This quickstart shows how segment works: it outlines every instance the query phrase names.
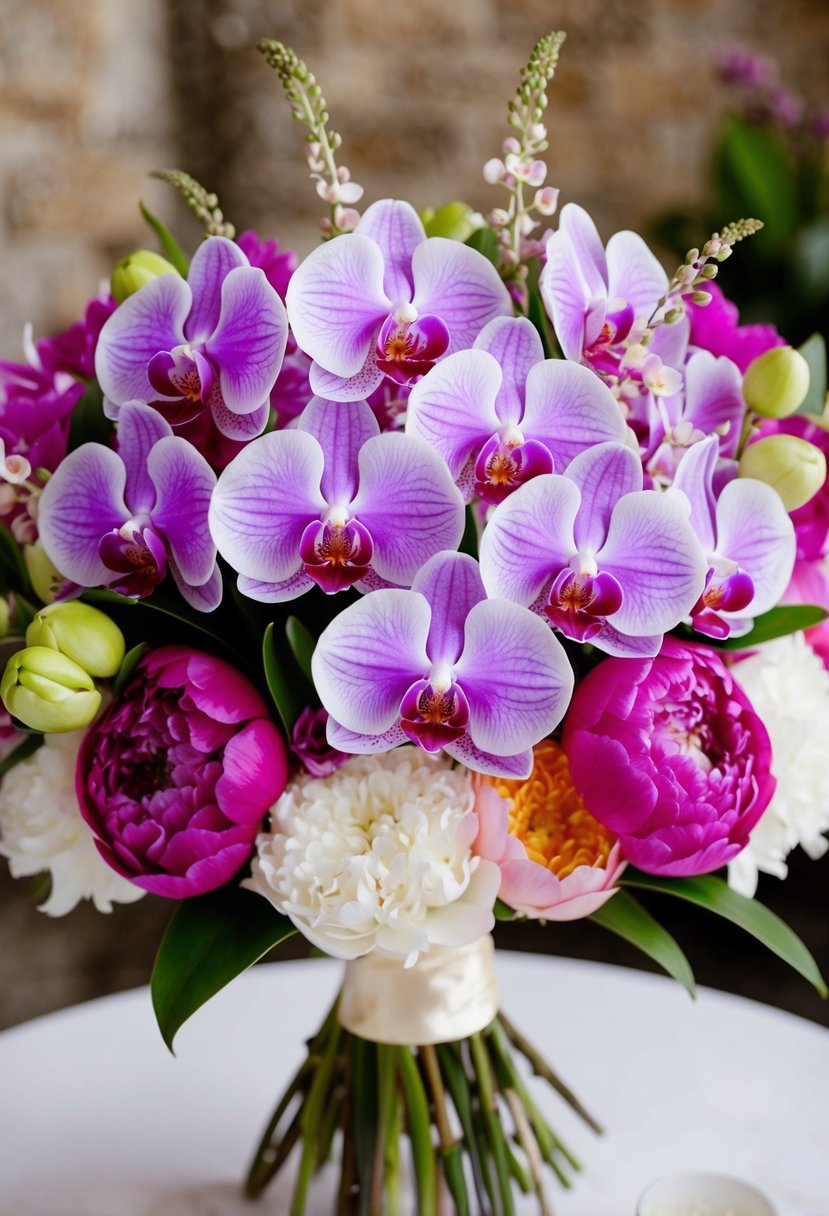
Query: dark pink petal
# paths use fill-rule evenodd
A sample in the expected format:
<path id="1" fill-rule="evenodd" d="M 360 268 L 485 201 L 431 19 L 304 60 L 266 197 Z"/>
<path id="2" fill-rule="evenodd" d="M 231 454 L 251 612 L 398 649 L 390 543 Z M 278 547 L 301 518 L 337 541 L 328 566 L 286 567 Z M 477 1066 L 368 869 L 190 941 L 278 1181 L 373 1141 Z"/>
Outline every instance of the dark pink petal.
<path id="1" fill-rule="evenodd" d="M 122 303 L 102 328 L 95 355 L 95 372 L 105 396 L 118 405 L 131 400 L 153 401 L 157 395 L 147 378 L 147 367 L 153 356 L 163 351 L 170 351 L 184 341 L 184 325 L 190 310 L 192 299 L 189 285 L 177 275 L 167 274 L 152 281 Z"/>
<path id="2" fill-rule="evenodd" d="M 184 875 L 157 873 L 134 875 L 130 878 L 136 885 L 154 894 L 167 898 L 180 900 L 200 895 L 224 885 L 237 873 L 253 852 L 253 840 L 224 847 L 213 855 L 195 860 Z"/>
<path id="3" fill-rule="evenodd" d="M 181 681 L 180 674 L 165 682 L 163 674 L 159 678 L 160 684 L 175 688 L 181 683 L 186 685 L 195 704 L 200 711 L 224 723 L 237 723 L 249 718 L 264 718 L 268 714 L 264 702 L 250 682 L 228 663 L 207 654 L 184 647 L 171 646 L 152 652 L 157 659 L 166 663 L 168 654 L 173 663 L 180 654 L 186 662 L 186 681 Z"/>
<path id="4" fill-rule="evenodd" d="M 358 234 L 372 239 L 380 247 L 384 263 L 383 287 L 386 295 L 393 304 L 411 301 L 413 292 L 411 269 L 412 257 L 417 246 L 427 238 L 422 223 L 413 207 L 405 201 L 386 199 L 377 201 L 367 209 L 354 230 Z"/>
<path id="5" fill-rule="evenodd" d="M 47 483 L 40 498 L 38 516 L 39 535 L 47 554 L 62 575 L 83 587 L 96 587 L 108 583 L 111 573 L 99 558 L 99 543 L 105 534 L 122 526 L 131 516 L 124 500 L 126 477 L 125 465 L 116 453 L 102 445 L 88 442 L 66 456 Z"/>
<path id="6" fill-rule="evenodd" d="M 222 755 L 223 772 L 216 785 L 216 799 L 221 810 L 231 821 L 241 824 L 257 824 L 281 794 L 287 779 L 287 761 L 285 747 L 280 734 L 272 722 L 266 719 L 259 719 L 249 723 L 229 740 Z"/>
<path id="7" fill-rule="evenodd" d="M 323 453 L 325 462 L 321 485 L 322 495 L 329 505 L 348 505 L 357 491 L 358 476 L 357 461 L 359 452 L 368 439 L 378 434 L 380 429 L 373 412 L 365 401 L 342 403 L 313 398 L 306 407 L 297 423 L 297 429 L 312 435 L 318 442 Z"/>
<path id="8" fill-rule="evenodd" d="M 502 379 L 501 371 L 494 357 L 485 351 L 464 350 L 449 356 L 436 366 L 412 388 L 408 402 L 406 418 L 406 433 L 429 443 L 440 455 L 448 466 L 453 478 L 457 479 L 467 460 L 501 425 L 495 406 Z"/>
<path id="9" fill-rule="evenodd" d="M 187 277 L 192 294 L 192 308 L 185 324 L 185 335 L 189 344 L 195 345 L 204 343 L 217 327 L 222 305 L 222 288 L 224 280 L 233 268 L 250 266 L 246 256 L 236 243 L 226 238 L 213 236 L 205 239 L 194 254 Z"/>
<path id="10" fill-rule="evenodd" d="M 475 604 L 486 599 L 486 594 L 477 562 L 469 556 L 453 552 L 443 552 L 434 556 L 419 570 L 411 589 L 421 593 L 429 603 L 431 611 L 431 621 L 427 643 L 427 652 L 431 663 L 445 663 L 451 667 L 460 656 L 463 647 L 464 623 L 469 612 Z"/>
<path id="11" fill-rule="evenodd" d="M 221 295 L 221 311 L 216 329 L 204 346 L 204 351 L 217 369 L 223 402 L 232 413 L 246 415 L 258 410 L 268 399 L 284 357 L 288 333 L 287 318 L 284 306 L 260 269 L 248 267 L 240 267 L 231 271 L 223 281 Z"/>
<path id="12" fill-rule="evenodd" d="M 512 315 L 513 310 L 508 291 L 491 262 L 476 250 L 447 238 L 434 237 L 426 240 L 415 249 L 412 264 L 415 287 L 414 304 L 419 314 L 433 314 L 441 318 L 448 328 L 450 335 L 449 353 L 470 347 L 484 326 L 495 317 Z"/>
<path id="13" fill-rule="evenodd" d="M 158 440 L 147 456 L 147 470 L 157 495 L 151 523 L 164 536 L 175 564 L 185 582 L 195 586 L 205 584 L 215 567 L 216 549 L 208 528 L 208 513 L 212 492 L 216 484 L 216 475 L 199 452 L 185 439 L 172 435 Z"/>
<path id="14" fill-rule="evenodd" d="M 544 350 L 538 332 L 533 324 L 524 317 L 499 317 L 488 323 L 475 340 L 473 349 L 481 349 L 491 354 L 501 368 L 502 380 L 495 403 L 496 414 L 502 423 L 519 424 L 524 411 L 526 381 L 532 366 L 544 360 Z"/>

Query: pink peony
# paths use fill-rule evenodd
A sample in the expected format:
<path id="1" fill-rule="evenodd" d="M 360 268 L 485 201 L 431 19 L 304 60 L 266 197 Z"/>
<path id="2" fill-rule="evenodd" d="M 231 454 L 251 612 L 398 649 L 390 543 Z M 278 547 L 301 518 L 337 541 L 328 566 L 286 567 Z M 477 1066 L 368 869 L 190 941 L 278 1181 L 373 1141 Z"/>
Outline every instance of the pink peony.
<path id="1" fill-rule="evenodd" d="M 591 813 L 619 837 L 623 856 L 648 873 L 676 876 L 696 875 L 712 871 L 728 863 L 747 843 L 749 834 L 771 799 L 776 783 L 770 772 L 771 747 L 767 731 L 729 669 L 714 650 L 666 637 L 659 655 L 647 660 L 610 658 L 601 662 L 577 687 L 566 720 L 563 745 L 570 761 L 574 783 Z"/>
<path id="2" fill-rule="evenodd" d="M 280 734 L 268 717 L 264 702 L 249 682 L 227 663 L 187 647 L 172 645 L 151 651 L 141 660 L 126 687 L 88 731 L 77 759 L 76 790 L 82 813 L 96 835 L 99 852 L 114 869 L 148 891 L 171 898 L 184 898 L 204 893 L 228 882 L 250 856 L 264 815 L 284 789 L 287 776 L 286 752 Z"/>
<path id="3" fill-rule="evenodd" d="M 326 732 L 329 715 L 324 708 L 313 709 L 307 706 L 300 715 L 293 729 L 290 750 L 299 760 L 307 772 L 314 777 L 321 778 L 328 777 L 350 758 L 349 754 L 340 751 L 328 744 Z"/>
<path id="4" fill-rule="evenodd" d="M 690 341 L 692 345 L 708 351 L 717 356 L 728 356 L 743 373 L 753 360 L 770 348 L 787 344 L 774 326 L 769 324 L 738 325 L 739 314 L 736 305 L 725 297 L 716 282 L 709 282 L 704 285 L 713 298 L 707 305 L 686 304 L 691 324 Z"/>

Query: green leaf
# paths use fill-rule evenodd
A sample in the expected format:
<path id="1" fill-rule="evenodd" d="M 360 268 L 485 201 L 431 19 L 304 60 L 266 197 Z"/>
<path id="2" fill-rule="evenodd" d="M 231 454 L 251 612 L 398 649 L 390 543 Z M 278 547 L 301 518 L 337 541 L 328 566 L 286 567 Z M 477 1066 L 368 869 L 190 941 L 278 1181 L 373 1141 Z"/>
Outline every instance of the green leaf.
<path id="1" fill-rule="evenodd" d="M 7 593 L 11 591 L 21 591 L 26 594 L 30 588 L 30 584 L 21 548 L 6 525 L 0 524 L 0 593 Z"/>
<path id="2" fill-rule="evenodd" d="M 473 504 L 468 504 L 465 510 L 465 524 L 458 551 L 472 557 L 477 560 L 478 556 L 478 543 L 479 539 L 478 530 L 475 518 L 475 508 Z"/>
<path id="3" fill-rule="evenodd" d="M 285 631 L 287 640 L 294 658 L 301 671 L 313 688 L 311 662 L 316 643 L 314 638 L 302 622 L 294 616 L 289 616 L 286 622 Z"/>
<path id="4" fill-rule="evenodd" d="M 528 318 L 539 333 L 546 358 L 557 358 L 562 356 L 540 292 L 539 282 L 541 269 L 539 258 L 533 258 L 528 265 L 529 273 L 527 282 L 528 298 Z"/>
<path id="5" fill-rule="evenodd" d="M 143 642 L 135 646 L 126 653 L 113 684 L 113 692 L 118 697 L 131 677 L 146 647 L 147 643 Z"/>
<path id="6" fill-rule="evenodd" d="M 723 222 L 740 217 L 752 217 L 763 221 L 764 229 L 752 242 L 752 253 L 755 247 L 767 257 L 776 254 L 789 242 L 799 223 L 796 183 L 790 158 L 777 133 L 769 128 L 758 127 L 734 116 L 725 128 L 715 156 L 714 169 L 714 183 L 718 209 L 723 213 Z"/>
<path id="7" fill-rule="evenodd" d="M 295 932 L 294 926 L 260 895 L 232 885 L 180 903 L 171 920 L 160 945 L 151 977 L 152 1002 L 161 1034 L 170 1051 L 177 1031 L 203 1004 L 275 946 Z"/>
<path id="8" fill-rule="evenodd" d="M 437 1216 L 436 1198 L 437 1194 L 436 1157 L 432 1141 L 432 1122 L 425 1088 L 413 1054 L 409 1049 L 404 1047 L 399 1052 L 397 1057 L 399 1072 L 405 1099 L 406 1117 L 417 1189 L 419 1216 Z"/>
<path id="9" fill-rule="evenodd" d="M 755 899 L 748 898 L 731 889 L 723 879 L 710 875 L 687 878 L 663 878 L 647 874 L 628 868 L 621 880 L 623 884 L 678 897 L 702 907 L 730 921 L 754 937 L 809 981 L 823 997 L 827 997 L 827 987 L 814 958 L 799 937 L 773 912 Z"/>
<path id="10" fill-rule="evenodd" d="M 799 352 L 807 361 L 810 371 L 810 385 L 807 395 L 797 412 L 822 415 L 827 391 L 827 356 L 825 340 L 821 334 L 815 332 L 799 348 Z"/>
<path id="11" fill-rule="evenodd" d="M 746 650 L 773 639 L 806 629 L 823 621 L 827 616 L 827 611 L 816 605 L 780 605 L 756 618 L 754 625 L 749 633 L 738 637 L 731 637 L 721 643 L 721 648 L 728 650 Z"/>
<path id="12" fill-rule="evenodd" d="M 160 245 L 165 256 L 181 275 L 186 278 L 189 270 L 189 260 L 178 243 L 160 219 L 147 208 L 144 203 L 140 201 L 139 205 L 142 216 L 157 237 Z"/>
<path id="13" fill-rule="evenodd" d="M 496 266 L 498 261 L 498 244 L 494 229 L 490 225 L 486 225 L 473 231 L 464 243 L 480 253 Z"/>
<path id="14" fill-rule="evenodd" d="M 294 660 L 285 643 L 281 654 L 277 647 L 273 623 L 269 623 L 264 631 L 262 653 L 265 678 L 271 697 L 288 736 L 290 738 L 295 724 L 308 702 L 303 698 L 301 684 L 296 677 Z"/>
<path id="15" fill-rule="evenodd" d="M 113 422 L 105 416 L 103 405 L 103 393 L 97 381 L 92 381 L 88 385 L 72 411 L 67 449 L 69 453 L 88 441 L 110 446 L 115 430 Z"/>
<path id="16" fill-rule="evenodd" d="M 687 958 L 673 937 L 627 892 L 620 890 L 590 917 L 592 921 L 615 933 L 635 946 L 663 968 L 669 975 L 680 983 L 693 998 L 696 994 L 694 976 Z"/>
<path id="17" fill-rule="evenodd" d="M 496 920 L 505 921 L 512 921 L 517 919 L 515 911 L 500 899 L 496 899 L 493 911 Z"/>

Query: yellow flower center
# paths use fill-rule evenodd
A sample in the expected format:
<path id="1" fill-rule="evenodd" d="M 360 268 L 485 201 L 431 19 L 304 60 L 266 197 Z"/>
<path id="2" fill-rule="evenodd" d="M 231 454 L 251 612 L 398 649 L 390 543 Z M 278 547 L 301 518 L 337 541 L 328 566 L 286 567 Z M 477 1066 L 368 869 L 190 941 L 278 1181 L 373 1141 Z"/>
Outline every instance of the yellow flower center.
<path id="1" fill-rule="evenodd" d="M 490 777 L 484 779 L 503 797 L 510 801 L 509 832 L 523 843 L 530 859 L 546 867 L 561 880 L 581 864 L 604 869 L 616 838 L 588 812 L 573 785 L 567 757 L 558 745 L 550 740 L 544 740 L 534 748 L 534 766 L 530 777 L 523 781 Z"/>

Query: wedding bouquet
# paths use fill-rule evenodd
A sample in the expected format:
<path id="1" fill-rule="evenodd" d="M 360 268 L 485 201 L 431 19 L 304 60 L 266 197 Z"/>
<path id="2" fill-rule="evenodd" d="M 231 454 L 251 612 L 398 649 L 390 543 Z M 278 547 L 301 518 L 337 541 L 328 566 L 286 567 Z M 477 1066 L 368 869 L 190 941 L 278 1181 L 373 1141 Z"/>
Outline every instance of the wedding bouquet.
<path id="1" fill-rule="evenodd" d="M 554 1071 L 499 1012 L 490 938 L 496 917 L 562 923 L 586 916 L 637 944 L 693 992 L 693 974 L 679 946 L 630 893 L 639 888 L 677 896 L 738 923 L 826 992 L 814 959 L 790 930 L 752 898 L 759 870 L 785 875 L 785 854 L 798 843 L 817 857 L 824 849 L 829 679 L 821 657 L 823 609 L 810 604 L 829 544 L 824 419 L 799 412 L 810 387 L 810 365 L 769 326 L 742 326 L 714 282 L 719 265 L 760 223 L 741 218 L 692 250 L 670 278 L 638 235 L 620 231 L 604 246 L 588 213 L 569 202 L 549 233 L 558 193 L 546 183 L 544 111 L 563 36 L 555 33 L 537 43 L 509 108 L 510 135 L 483 172 L 502 200 L 485 218 L 454 202 L 420 215 L 406 201 L 377 200 L 363 212 L 315 78 L 293 52 L 268 39 L 259 44 L 306 132 L 310 174 L 327 209 L 320 246 L 303 260 L 225 220 L 216 198 L 183 172 L 164 172 L 207 229 L 190 259 L 158 218 L 142 209 L 162 248 L 126 256 L 80 322 L 53 339 L 25 339 L 25 363 L 0 363 L 0 630 L 3 640 L 0 848 L 14 875 L 46 875 L 43 911 L 58 916 L 88 898 L 102 911 L 149 893 L 177 902 L 151 978 L 155 1008 L 166 1043 L 205 1000 L 294 930 L 347 965 L 343 988 L 267 1127 L 246 1184 L 257 1195 L 291 1156 L 297 1163 L 291 1212 L 301 1214 L 313 1175 L 333 1153 L 340 1161 L 338 1212 L 398 1212 L 403 1173 L 412 1170 L 420 1213 L 433 1213 L 447 1192 L 457 1211 L 513 1212 L 515 1186 L 534 1192 L 545 1213 L 548 1168 L 566 1183 L 577 1164 L 539 1108 L 526 1063 L 593 1127 L 598 1127 Z"/>

